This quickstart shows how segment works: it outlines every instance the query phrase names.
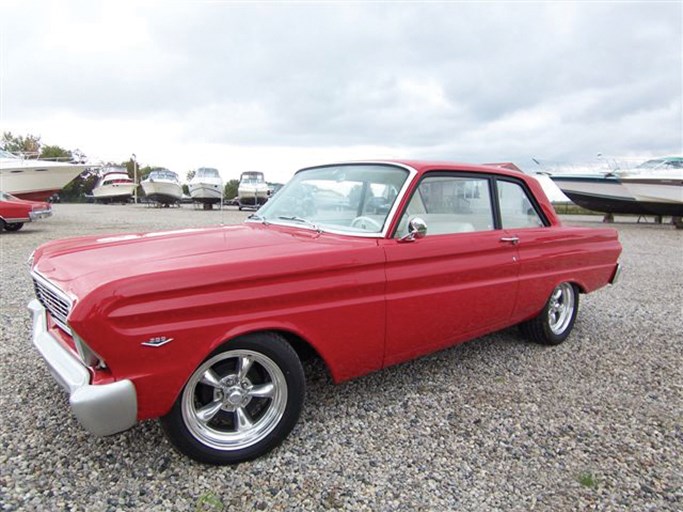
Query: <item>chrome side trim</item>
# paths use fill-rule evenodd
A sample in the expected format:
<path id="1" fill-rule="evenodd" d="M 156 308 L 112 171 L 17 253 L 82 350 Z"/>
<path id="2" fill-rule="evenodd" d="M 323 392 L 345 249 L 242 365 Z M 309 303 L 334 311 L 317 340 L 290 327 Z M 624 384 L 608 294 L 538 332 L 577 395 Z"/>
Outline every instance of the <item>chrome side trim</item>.
<path id="1" fill-rule="evenodd" d="M 32 219 L 30 217 L 28 218 L 4 218 L 0 217 L 4 221 L 9 224 L 16 223 L 22 223 L 31 222 Z"/>
<path id="2" fill-rule="evenodd" d="M 137 421 L 137 395 L 133 383 L 128 379 L 101 385 L 90 385 L 90 372 L 73 353 L 64 347 L 47 331 L 46 309 L 37 299 L 33 299 L 28 306 L 32 319 L 32 342 L 45 361 L 51 374 L 64 390 L 69 394 L 71 409 L 81 425 L 88 431 L 97 436 L 111 435 L 130 429 Z"/>

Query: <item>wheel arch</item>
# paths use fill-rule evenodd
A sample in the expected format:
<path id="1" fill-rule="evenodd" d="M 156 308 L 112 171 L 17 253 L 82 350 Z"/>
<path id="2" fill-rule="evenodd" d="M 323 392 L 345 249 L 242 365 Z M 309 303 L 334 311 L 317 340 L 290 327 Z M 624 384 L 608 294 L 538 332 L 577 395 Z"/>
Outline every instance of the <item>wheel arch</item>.
<path id="1" fill-rule="evenodd" d="M 334 366 L 330 362 L 314 343 L 304 335 L 296 329 L 290 326 L 251 326 L 232 331 L 213 344 L 208 354 L 212 354 L 226 345 L 242 336 L 263 333 L 271 333 L 281 336 L 293 349 L 302 362 L 316 357 L 322 361 L 326 371 L 333 381 L 338 382 L 339 380 L 334 370 Z"/>
<path id="2" fill-rule="evenodd" d="M 588 290 L 585 284 L 580 281 L 581 280 L 575 279 L 570 279 L 566 281 L 563 282 L 567 282 L 575 287 L 580 294 L 584 294 L 588 293 Z M 559 282 L 558 285 L 560 284 Z"/>

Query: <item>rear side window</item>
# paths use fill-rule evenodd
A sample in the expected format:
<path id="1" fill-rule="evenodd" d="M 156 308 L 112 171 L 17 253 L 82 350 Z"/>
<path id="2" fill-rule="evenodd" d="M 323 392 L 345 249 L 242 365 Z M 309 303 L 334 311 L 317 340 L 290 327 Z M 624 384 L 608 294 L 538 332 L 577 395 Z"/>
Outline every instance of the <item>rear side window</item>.
<path id="1" fill-rule="evenodd" d="M 497 183 L 498 196 L 502 225 L 503 229 L 514 228 L 543 227 L 544 223 L 527 194 L 526 190 L 519 184 L 515 182 L 498 180 Z"/>

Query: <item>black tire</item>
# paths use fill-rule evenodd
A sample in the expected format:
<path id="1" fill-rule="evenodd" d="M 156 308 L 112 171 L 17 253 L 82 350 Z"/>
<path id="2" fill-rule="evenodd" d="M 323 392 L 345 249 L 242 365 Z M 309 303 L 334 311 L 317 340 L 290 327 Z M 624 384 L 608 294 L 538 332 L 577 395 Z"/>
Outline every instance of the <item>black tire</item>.
<path id="1" fill-rule="evenodd" d="M 215 351 L 192 373 L 170 412 L 159 420 L 170 441 L 179 451 L 200 462 L 219 465 L 234 464 L 259 457 L 279 445 L 289 434 L 297 422 L 304 402 L 305 384 L 303 368 L 295 351 L 282 337 L 273 333 L 255 333 L 236 338 Z"/>
<path id="2" fill-rule="evenodd" d="M 4 229 L 11 232 L 15 232 L 20 230 L 23 227 L 24 223 L 4 223 Z"/>
<path id="3" fill-rule="evenodd" d="M 560 345 L 570 334 L 575 322 L 579 307 L 579 290 L 573 283 L 560 283 L 553 291 L 542 311 L 535 317 L 519 325 L 522 332 L 533 342 L 546 345 Z"/>

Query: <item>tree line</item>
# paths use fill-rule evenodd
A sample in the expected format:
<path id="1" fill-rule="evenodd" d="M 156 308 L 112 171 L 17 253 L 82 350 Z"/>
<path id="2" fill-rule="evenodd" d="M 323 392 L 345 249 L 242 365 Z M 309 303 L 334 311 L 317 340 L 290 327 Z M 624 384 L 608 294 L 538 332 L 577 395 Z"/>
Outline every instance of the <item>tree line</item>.
<path id="1" fill-rule="evenodd" d="M 42 142 L 40 136 L 29 134 L 24 136 L 20 135 L 15 135 L 10 132 L 4 132 L 0 141 L 0 148 L 13 154 L 29 159 L 42 159 L 59 161 L 83 163 L 87 162 L 87 157 L 80 149 L 68 150 L 56 145 L 49 145 Z M 68 202 L 83 202 L 91 195 L 99 177 L 99 169 L 103 167 L 116 167 L 125 168 L 130 178 L 135 179 L 135 161 L 131 158 L 121 162 L 109 162 L 99 165 L 85 168 L 82 173 L 63 188 L 59 193 L 61 200 Z M 238 180 L 232 179 L 225 183 L 224 197 L 230 199 L 237 196 Z M 160 167 L 147 165 L 141 167 L 138 163 L 137 180 L 139 184 L 155 168 Z M 187 172 L 186 177 L 187 181 L 191 180 L 196 171 L 192 170 Z M 188 185 L 183 185 L 183 192 L 189 195 Z"/>

